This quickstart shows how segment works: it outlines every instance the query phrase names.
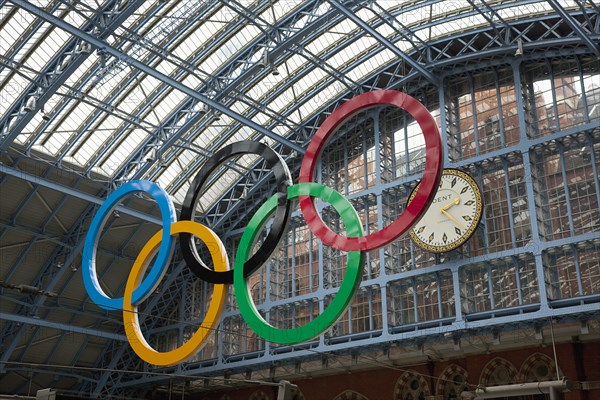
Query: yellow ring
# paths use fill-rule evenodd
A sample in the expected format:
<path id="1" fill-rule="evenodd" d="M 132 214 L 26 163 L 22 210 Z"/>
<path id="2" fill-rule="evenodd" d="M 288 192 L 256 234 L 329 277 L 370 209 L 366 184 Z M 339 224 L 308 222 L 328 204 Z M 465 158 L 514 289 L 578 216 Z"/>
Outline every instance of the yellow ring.
<path id="1" fill-rule="evenodd" d="M 214 284 L 212 299 L 205 317 L 199 328 L 189 340 L 180 347 L 166 352 L 158 352 L 148 344 L 141 331 L 137 310 L 137 306 L 132 305 L 132 293 L 140 283 L 161 241 L 162 229 L 150 239 L 142 249 L 135 261 L 127 281 L 123 298 L 123 317 L 125 325 L 125 331 L 131 346 L 137 355 L 146 362 L 156 365 L 165 366 L 177 364 L 190 358 L 200 349 L 217 324 L 225 301 L 226 293 L 225 284 Z M 171 224 L 171 235 L 184 232 L 193 234 L 205 243 L 211 255 L 215 270 L 222 272 L 229 270 L 228 262 L 225 249 L 221 241 L 213 231 L 198 223 L 190 221 L 179 221 Z"/>

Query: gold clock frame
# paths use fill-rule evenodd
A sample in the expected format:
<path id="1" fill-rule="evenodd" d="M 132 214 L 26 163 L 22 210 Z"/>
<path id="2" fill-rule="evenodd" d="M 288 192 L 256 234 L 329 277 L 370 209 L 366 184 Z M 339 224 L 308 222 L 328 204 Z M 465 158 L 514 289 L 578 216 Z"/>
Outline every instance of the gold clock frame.
<path id="1" fill-rule="evenodd" d="M 413 227 L 409 231 L 409 236 L 418 247 L 433 253 L 442 253 L 451 251 L 465 244 L 472 236 L 479 225 L 483 212 L 483 199 L 482 192 L 479 186 L 472 176 L 466 172 L 455 168 L 444 168 L 441 175 L 448 175 L 455 176 L 463 180 L 474 190 L 476 206 L 475 210 L 476 214 L 473 222 L 465 232 L 464 234 L 454 241 L 446 245 L 439 246 L 437 245 L 432 245 L 421 240 L 416 234 Z M 412 191 L 407 202 L 407 206 L 412 201 L 420 184 L 420 182 Z"/>

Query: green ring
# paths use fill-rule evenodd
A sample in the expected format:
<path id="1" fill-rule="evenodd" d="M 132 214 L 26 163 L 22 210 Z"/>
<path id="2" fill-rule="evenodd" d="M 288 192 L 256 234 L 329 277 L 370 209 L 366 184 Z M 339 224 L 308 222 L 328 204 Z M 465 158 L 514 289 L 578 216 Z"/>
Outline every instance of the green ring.
<path id="1" fill-rule="evenodd" d="M 262 205 L 250 221 L 242 236 L 235 258 L 234 271 L 234 291 L 240 312 L 248 326 L 259 336 L 271 342 L 283 344 L 293 344 L 306 341 L 318 336 L 336 322 L 346 309 L 359 285 L 362 275 L 363 253 L 359 251 L 348 252 L 345 276 L 337 294 L 323 313 L 307 324 L 301 327 L 289 329 L 280 329 L 269 324 L 259 313 L 251 297 L 250 289 L 244 276 L 244 265 L 249 255 L 256 237 L 277 206 L 277 195 L 273 195 L 267 202 Z M 326 186 L 312 182 L 296 184 L 288 187 L 288 200 L 296 199 L 300 196 L 310 196 L 319 198 L 331 204 L 341 217 L 347 232 L 347 237 L 359 237 L 363 235 L 362 225 L 355 209 L 340 193 Z"/>

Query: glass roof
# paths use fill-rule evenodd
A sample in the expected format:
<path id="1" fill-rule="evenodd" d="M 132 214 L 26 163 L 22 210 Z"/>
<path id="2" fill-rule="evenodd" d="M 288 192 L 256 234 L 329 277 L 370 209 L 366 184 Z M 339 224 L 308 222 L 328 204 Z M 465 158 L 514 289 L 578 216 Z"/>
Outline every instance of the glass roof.
<path id="1" fill-rule="evenodd" d="M 0 15 L 0 117 L 4 121 L 29 118 L 11 144 L 23 151 L 32 150 L 49 155 L 57 161 L 71 164 L 85 173 L 94 172 L 109 180 L 124 181 L 133 177 L 154 179 L 169 191 L 177 202 L 183 201 L 188 184 L 206 156 L 233 141 L 262 136 L 230 116 L 222 115 L 166 83 L 133 67 L 124 58 L 131 57 L 283 137 L 290 137 L 296 129 L 321 110 L 327 101 L 358 89 L 369 76 L 398 62 L 398 57 L 389 49 L 325 2 L 305 1 L 139 1 L 123 1 L 118 5 L 110 0 L 102 4 L 90 1 L 40 1 L 35 4 L 51 14 L 118 49 L 124 57 L 116 57 L 73 36 L 9 2 L 3 2 Z M 409 53 L 419 44 L 492 24 L 548 13 L 552 8 L 546 1 L 524 1 L 520 2 L 456 0 L 452 1 L 409 1 L 374 1 L 354 12 L 358 17 L 382 34 L 402 52 Z M 81 62 L 58 87 L 50 91 L 42 82 L 51 81 L 76 58 Z M 151 151 L 158 151 L 161 161 L 148 166 L 139 177 L 131 163 L 143 163 Z M 226 188 L 225 179 L 210 188 L 209 198 L 215 200 Z M 109 29 L 110 18 L 129 13 L 114 29 Z M 29 112 L 22 102 L 32 98 L 40 103 Z M 109 24 L 101 25 L 100 8 L 109 16 Z M 574 1 L 559 1 L 567 10 L 578 6 Z M 394 17 L 394 23 L 386 23 L 385 15 Z M 64 65 L 54 67 L 59 57 Z M 272 138 L 261 138 L 272 145 Z"/>

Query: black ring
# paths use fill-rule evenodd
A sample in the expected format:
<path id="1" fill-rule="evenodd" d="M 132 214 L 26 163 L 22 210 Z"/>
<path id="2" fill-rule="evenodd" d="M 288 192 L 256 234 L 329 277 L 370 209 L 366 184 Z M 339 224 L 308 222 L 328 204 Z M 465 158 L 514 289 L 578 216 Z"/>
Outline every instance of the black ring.
<path id="1" fill-rule="evenodd" d="M 221 149 L 208 159 L 196 176 L 189 189 L 182 207 L 179 220 L 194 220 L 196 204 L 200 196 L 201 189 L 211 174 L 227 160 L 235 156 L 251 153 L 262 157 L 272 169 L 276 179 L 277 187 L 278 204 L 274 216 L 274 221 L 266 238 L 262 245 L 251 258 L 244 263 L 244 276 L 247 277 L 259 268 L 271 257 L 272 253 L 285 233 L 288 226 L 291 213 L 291 204 L 287 199 L 287 189 L 293 182 L 287 165 L 280 155 L 264 144 L 250 141 L 241 141 L 229 145 Z M 183 256 L 188 266 L 195 275 L 208 282 L 218 284 L 233 284 L 233 270 L 222 272 L 217 272 L 206 267 L 200 259 L 192 239 L 192 235 L 188 233 L 179 233 L 179 241 Z"/>

